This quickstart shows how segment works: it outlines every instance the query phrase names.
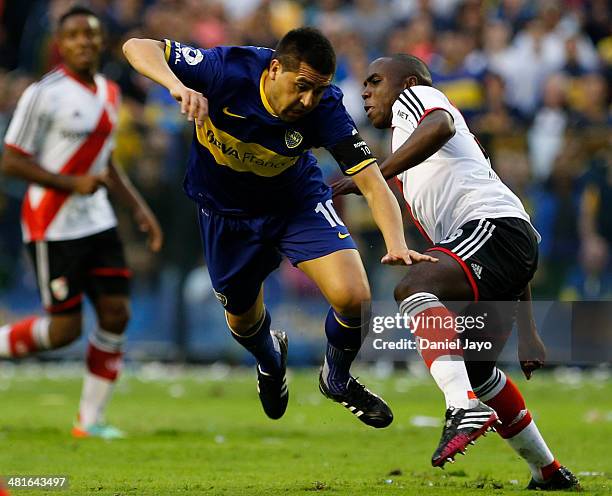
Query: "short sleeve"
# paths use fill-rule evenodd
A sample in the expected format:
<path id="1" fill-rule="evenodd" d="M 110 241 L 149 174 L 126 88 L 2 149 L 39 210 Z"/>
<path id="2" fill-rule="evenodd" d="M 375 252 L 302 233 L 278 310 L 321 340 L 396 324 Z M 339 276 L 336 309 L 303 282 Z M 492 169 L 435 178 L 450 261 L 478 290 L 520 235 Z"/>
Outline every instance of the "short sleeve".
<path id="1" fill-rule="evenodd" d="M 200 91 L 205 95 L 209 95 L 220 87 L 223 74 L 223 53 L 221 48 L 206 49 L 194 48 L 180 43 L 176 41 L 166 39 L 164 52 L 166 60 L 170 68 L 185 85 L 193 89 Z"/>
<path id="2" fill-rule="evenodd" d="M 27 155 L 36 155 L 41 147 L 45 128 L 49 121 L 44 111 L 45 105 L 44 98 L 44 94 L 38 83 L 29 86 L 24 92 L 20 98 L 4 139 L 5 145 Z"/>
<path id="3" fill-rule="evenodd" d="M 317 128 L 318 142 L 315 146 L 325 147 L 332 155 L 337 162 L 344 175 L 350 176 L 362 171 L 371 164 L 376 163 L 376 159 L 372 154 L 370 149 L 359 133 L 354 122 L 342 102 L 342 91 L 333 85 L 328 91 L 330 92 L 321 103 L 316 124 Z"/>
<path id="4" fill-rule="evenodd" d="M 435 110 L 445 110 L 452 116 L 452 105 L 443 93 L 433 87 L 425 86 L 413 86 L 407 88 L 400 94 L 393 107 L 392 127 L 402 129 L 408 132 L 412 132 L 427 115 Z"/>
<path id="5" fill-rule="evenodd" d="M 356 133 L 356 125 L 344 106 L 342 102 L 343 95 L 340 89 L 335 86 L 331 86 L 328 90 L 328 93 L 320 103 L 317 109 L 317 120 L 316 124 L 317 132 L 317 139 L 314 147 L 321 147 L 330 148 Z"/>

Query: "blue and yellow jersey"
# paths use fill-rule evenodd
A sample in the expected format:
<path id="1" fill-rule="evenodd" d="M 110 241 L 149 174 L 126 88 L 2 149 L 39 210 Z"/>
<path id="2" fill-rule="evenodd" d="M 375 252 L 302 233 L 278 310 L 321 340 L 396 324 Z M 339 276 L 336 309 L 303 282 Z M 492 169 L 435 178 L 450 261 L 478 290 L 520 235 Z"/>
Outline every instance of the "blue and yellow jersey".
<path id="1" fill-rule="evenodd" d="M 359 136 L 354 123 L 342 103 L 342 92 L 333 84 L 326 90 L 319 105 L 309 114 L 292 123 L 284 122 L 275 115 L 263 91 L 264 77 L 274 53 L 271 49 L 247 46 L 218 47 L 211 49 L 196 49 L 166 39 L 166 59 L 170 68 L 185 85 L 203 94 L 208 98 L 209 112 L 202 127 L 196 126 L 184 184 L 185 192 L 197 202 L 220 213 L 240 215 L 251 215 L 283 213 L 305 206 L 328 189 L 310 149 L 324 146 L 333 154 L 345 175 L 355 174 L 375 162 L 368 147 Z"/>

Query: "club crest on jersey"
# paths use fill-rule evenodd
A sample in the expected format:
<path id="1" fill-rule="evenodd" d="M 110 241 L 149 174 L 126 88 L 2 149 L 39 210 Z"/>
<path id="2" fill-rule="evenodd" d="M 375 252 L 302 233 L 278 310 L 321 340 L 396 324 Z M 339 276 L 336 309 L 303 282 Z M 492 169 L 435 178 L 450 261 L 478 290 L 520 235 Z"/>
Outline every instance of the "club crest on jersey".
<path id="1" fill-rule="evenodd" d="M 57 300 L 62 301 L 66 299 L 68 295 L 69 291 L 68 282 L 66 277 L 60 277 L 55 279 L 50 282 L 50 288 L 53 295 Z"/>
<path id="2" fill-rule="evenodd" d="M 225 307 L 227 304 L 227 297 L 221 293 L 216 291 L 217 290 L 213 290 L 215 296 L 221 304 Z"/>
<path id="3" fill-rule="evenodd" d="M 197 65 L 202 61 L 204 57 L 201 51 L 187 46 L 182 48 L 182 53 L 186 63 L 190 65 Z"/>
<path id="4" fill-rule="evenodd" d="M 293 130 L 287 130 L 285 134 L 285 140 L 287 148 L 292 149 L 297 147 L 301 144 L 303 140 L 303 136 L 297 131 Z"/>

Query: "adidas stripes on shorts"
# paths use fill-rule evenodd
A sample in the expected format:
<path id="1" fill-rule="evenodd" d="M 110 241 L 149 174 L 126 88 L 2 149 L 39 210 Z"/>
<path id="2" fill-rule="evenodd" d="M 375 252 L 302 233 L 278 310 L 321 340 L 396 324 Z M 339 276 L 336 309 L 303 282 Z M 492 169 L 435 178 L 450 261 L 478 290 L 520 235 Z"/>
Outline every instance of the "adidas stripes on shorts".
<path id="1" fill-rule="evenodd" d="M 517 300 L 535 273 L 538 261 L 538 241 L 533 228 L 528 222 L 519 218 L 500 218 L 496 219 L 481 219 L 468 222 L 448 237 L 426 251 L 441 251 L 453 257 L 462 267 L 474 292 L 474 300 L 503 301 Z"/>

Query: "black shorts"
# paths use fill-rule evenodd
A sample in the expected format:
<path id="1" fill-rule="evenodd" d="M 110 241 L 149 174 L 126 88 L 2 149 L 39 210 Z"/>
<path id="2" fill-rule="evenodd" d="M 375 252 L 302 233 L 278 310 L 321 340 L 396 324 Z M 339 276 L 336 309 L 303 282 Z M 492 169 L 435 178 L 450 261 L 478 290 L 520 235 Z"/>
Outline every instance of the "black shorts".
<path id="1" fill-rule="evenodd" d="M 447 238 L 426 251 L 441 251 L 453 257 L 461 266 L 472 288 L 475 301 L 510 301 L 517 300 L 535 273 L 538 261 L 538 242 L 535 231 L 529 223 L 519 218 L 499 218 L 469 221 Z"/>
<path id="2" fill-rule="evenodd" d="M 84 292 L 93 302 L 101 295 L 128 295 L 131 274 L 126 265 L 122 243 L 115 228 L 83 238 L 60 241 L 40 241 L 27 243 L 27 248 L 34 265 L 42 301 L 47 312 L 56 314 L 80 311 Z"/>

